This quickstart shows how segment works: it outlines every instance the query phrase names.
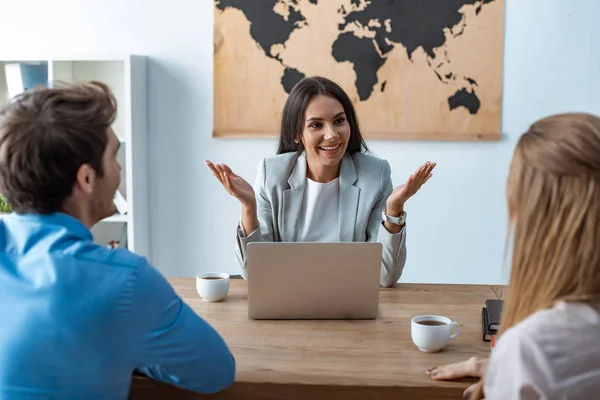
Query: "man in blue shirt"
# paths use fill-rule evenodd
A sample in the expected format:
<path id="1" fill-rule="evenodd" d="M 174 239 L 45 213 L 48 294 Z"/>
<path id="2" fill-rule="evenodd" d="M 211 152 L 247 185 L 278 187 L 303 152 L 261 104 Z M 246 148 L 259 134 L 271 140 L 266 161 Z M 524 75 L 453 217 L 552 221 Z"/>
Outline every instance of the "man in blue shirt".
<path id="1" fill-rule="evenodd" d="M 125 399 L 129 391 L 132 371 L 137 369 L 155 379 L 198 392 L 211 393 L 228 387 L 234 381 L 235 361 L 221 336 L 184 303 L 161 274 L 143 258 L 123 249 L 108 249 L 94 243 L 89 229 L 97 222 L 115 212 L 113 197 L 120 183 L 120 167 L 116 158 L 119 142 L 111 128 L 116 114 L 116 101 L 107 87 L 99 82 L 25 92 L 0 112 L 0 191 L 15 212 L 0 219 L 0 399 Z"/>

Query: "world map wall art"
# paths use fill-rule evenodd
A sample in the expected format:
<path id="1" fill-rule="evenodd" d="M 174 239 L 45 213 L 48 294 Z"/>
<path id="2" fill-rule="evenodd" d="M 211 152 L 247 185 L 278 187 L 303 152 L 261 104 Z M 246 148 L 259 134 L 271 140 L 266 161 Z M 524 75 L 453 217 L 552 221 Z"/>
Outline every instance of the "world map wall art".
<path id="1" fill-rule="evenodd" d="M 214 0 L 214 137 L 268 138 L 278 135 L 280 115 L 287 96 L 295 84 L 303 78 L 318 75 L 331 79 L 344 88 L 356 107 L 363 134 L 368 139 L 437 140 L 499 140 L 501 135 L 502 76 L 504 29 L 504 0 Z"/>

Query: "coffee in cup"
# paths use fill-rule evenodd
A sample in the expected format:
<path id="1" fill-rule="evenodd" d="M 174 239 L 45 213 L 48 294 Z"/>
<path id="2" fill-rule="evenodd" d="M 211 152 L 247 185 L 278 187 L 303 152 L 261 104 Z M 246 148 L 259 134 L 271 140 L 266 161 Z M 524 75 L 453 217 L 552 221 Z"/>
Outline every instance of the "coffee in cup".
<path id="1" fill-rule="evenodd" d="M 222 301 L 228 294 L 230 283 L 230 275 L 225 273 L 209 272 L 211 273 L 204 273 L 196 275 L 196 289 L 200 297 L 209 302 L 215 302 Z"/>
<path id="2" fill-rule="evenodd" d="M 434 315 L 422 315 L 413 318 L 411 321 L 411 336 L 414 343 L 421 351 L 428 352 L 436 352 L 442 350 L 450 341 L 458 336 L 460 329 L 458 322 L 453 321 L 446 317 Z M 453 327 L 456 327 L 456 331 L 451 333 Z"/>
<path id="3" fill-rule="evenodd" d="M 434 320 L 426 320 L 418 322 L 418 324 L 430 326 L 436 326 L 445 325 L 446 323 L 446 322 Z"/>

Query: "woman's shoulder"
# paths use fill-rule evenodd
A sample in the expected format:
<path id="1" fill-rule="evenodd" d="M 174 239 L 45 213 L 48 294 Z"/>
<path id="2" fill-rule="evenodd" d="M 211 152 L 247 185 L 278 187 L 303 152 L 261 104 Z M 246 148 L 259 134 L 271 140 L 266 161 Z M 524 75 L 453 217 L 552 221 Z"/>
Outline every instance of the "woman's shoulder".
<path id="1" fill-rule="evenodd" d="M 594 332 L 594 342 L 596 333 L 600 327 L 600 313 L 595 309 L 584 303 L 568 302 L 561 301 L 550 307 L 535 312 L 509 329 L 503 334 L 498 343 L 505 350 L 512 348 L 533 347 L 537 348 L 536 353 L 545 354 L 551 358 L 555 358 L 554 350 L 564 351 L 583 342 L 590 342 L 590 332 Z"/>
<path id="2" fill-rule="evenodd" d="M 296 161 L 299 155 L 297 152 L 289 152 L 287 153 L 279 154 L 268 156 L 263 158 L 262 162 L 268 167 L 278 167 L 286 165 L 291 163 L 293 165 Z"/>
<path id="3" fill-rule="evenodd" d="M 585 303 L 560 301 L 553 306 L 539 310 L 530 315 L 520 322 L 506 331 L 505 335 L 511 337 L 532 336 L 538 338 L 554 337 L 557 331 L 576 331 L 590 325 L 600 327 L 600 314 L 596 309 Z"/>
<path id="4" fill-rule="evenodd" d="M 377 157 L 373 155 L 361 152 L 357 152 L 352 155 L 352 158 L 358 175 L 373 175 L 390 174 L 391 170 L 388 161 L 382 158 Z"/>
<path id="5" fill-rule="evenodd" d="M 280 172 L 287 171 L 291 170 L 294 166 L 299 155 L 297 152 L 289 152 L 265 157 L 261 162 L 264 168 L 270 173 Z"/>
<path id="6" fill-rule="evenodd" d="M 299 154 L 296 152 L 290 152 L 266 157 L 261 160 L 258 173 L 262 175 L 266 182 L 274 183 L 281 182 L 286 182 L 290 175 L 292 170 L 296 164 Z"/>
<path id="7" fill-rule="evenodd" d="M 514 398 L 513 393 L 521 390 L 535 388 L 540 394 L 556 392 L 558 386 L 571 391 L 570 382 L 580 382 L 585 387 L 585 380 L 597 382 L 596 377 L 588 371 L 600 371 L 600 348 L 597 344 L 598 331 L 600 327 L 598 310 L 582 303 L 572 303 L 560 302 L 555 305 L 535 312 L 503 333 L 492 353 L 485 377 L 486 393 L 491 398 Z M 574 398 L 580 398 L 574 394 Z"/>

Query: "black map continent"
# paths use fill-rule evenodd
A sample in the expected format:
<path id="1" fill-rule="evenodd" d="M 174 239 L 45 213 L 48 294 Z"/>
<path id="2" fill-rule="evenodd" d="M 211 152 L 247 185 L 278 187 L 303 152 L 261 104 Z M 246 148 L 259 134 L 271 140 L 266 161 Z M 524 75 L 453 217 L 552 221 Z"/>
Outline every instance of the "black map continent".
<path id="1" fill-rule="evenodd" d="M 356 84 L 357 91 L 361 100 L 366 100 L 371 94 L 375 85 L 378 81 L 377 72 L 384 63 L 385 59 L 380 57 L 372 43 L 371 39 L 367 38 L 359 38 L 349 31 L 340 35 L 333 45 L 332 54 L 336 61 L 341 62 L 347 61 L 351 62 L 357 77 Z M 362 78 L 358 79 L 359 75 Z"/>
<path id="2" fill-rule="evenodd" d="M 271 54 L 271 46 L 277 44 L 285 44 L 291 33 L 305 22 L 305 17 L 291 6 L 288 7 L 289 13 L 287 20 L 273 10 L 278 0 L 216 0 L 216 6 L 219 10 L 223 11 L 229 8 L 237 9 L 243 12 L 250 24 L 250 33 L 252 37 L 265 53 L 269 57 L 279 59 Z"/>
<path id="3" fill-rule="evenodd" d="M 398 44 L 404 47 L 410 61 L 415 50 L 421 48 L 432 59 L 436 57 L 434 50 L 444 45 L 446 40 L 445 31 L 463 23 L 462 30 L 455 35 L 463 34 L 465 23 L 460 8 L 465 5 L 477 5 L 476 14 L 480 13 L 482 5 L 496 0 L 373 0 L 361 9 L 361 0 L 352 0 L 351 4 L 352 10 L 340 9 L 339 13 L 344 16 L 344 22 L 338 25 L 340 33 L 331 48 L 333 58 L 339 62 L 351 62 L 356 75 L 355 85 L 361 101 L 368 100 L 375 89 L 385 90 L 385 83 L 378 82 L 377 73 L 387 60 L 386 55 Z M 285 45 L 292 32 L 307 25 L 306 17 L 298 10 L 298 0 L 288 2 L 289 15 L 285 18 L 274 10 L 277 0 L 215 0 L 217 8 L 223 11 L 231 7 L 242 11 L 250 24 L 250 34 L 267 56 L 280 62 L 285 68 L 280 81 L 285 91 L 289 93 L 296 83 L 306 75 L 292 66 L 286 65 L 280 57 L 271 53 L 271 46 L 278 44 Z M 470 114 L 477 114 L 481 105 L 473 87 L 477 85 L 471 78 L 464 78 L 469 85 L 459 90 L 447 100 L 450 111 L 463 106 Z M 342 32 L 347 28 L 357 24 L 375 33 L 374 39 L 356 36 L 353 32 Z M 444 76 L 433 70 L 439 80 L 445 83 L 444 78 L 450 79 L 455 75 L 451 73 Z M 313 4 L 317 4 L 318 0 L 308 0 Z M 379 26 L 374 26 L 373 21 L 377 21 Z"/>
<path id="4" fill-rule="evenodd" d="M 468 91 L 466 89 L 462 89 L 458 91 L 448 99 L 448 102 L 450 110 L 453 110 L 459 107 L 463 107 L 467 109 L 470 114 L 477 114 L 480 107 L 480 101 L 476 95 L 474 90 Z"/>

